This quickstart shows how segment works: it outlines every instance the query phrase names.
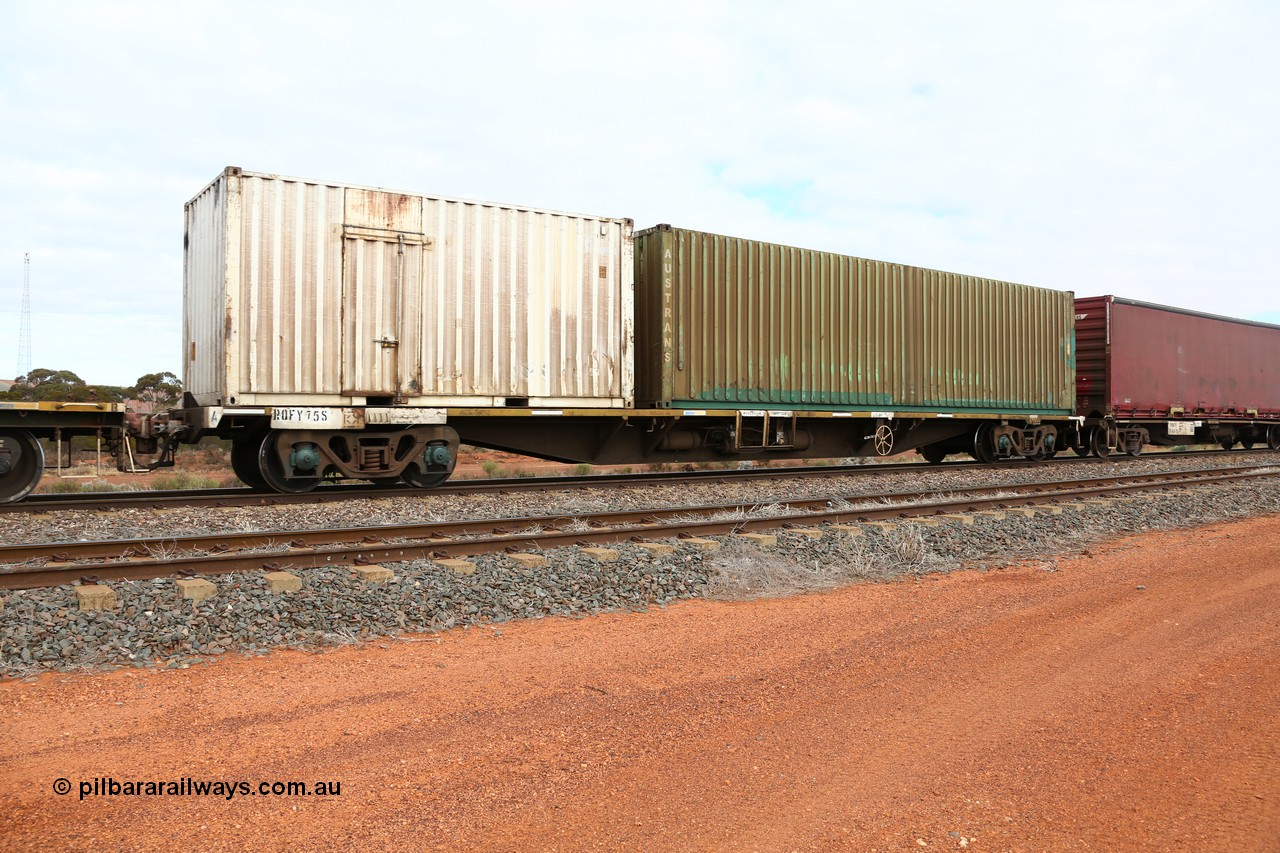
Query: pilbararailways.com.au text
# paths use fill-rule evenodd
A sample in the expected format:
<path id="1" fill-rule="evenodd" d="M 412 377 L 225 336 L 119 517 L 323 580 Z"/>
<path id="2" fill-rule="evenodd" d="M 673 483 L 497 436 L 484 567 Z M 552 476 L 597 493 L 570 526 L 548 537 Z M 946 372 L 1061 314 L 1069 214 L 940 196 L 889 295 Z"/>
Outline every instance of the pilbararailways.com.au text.
<path id="1" fill-rule="evenodd" d="M 120 781 L 112 777 L 97 777 L 90 780 L 81 780 L 78 784 L 79 800 L 91 797 L 109 797 L 202 796 L 221 797 L 228 800 L 238 797 L 269 796 L 342 796 L 341 781 L 270 781 L 252 782 L 241 780 L 198 780 L 187 776 L 177 780 L 148 780 L 128 779 Z M 53 782 L 54 792 L 59 795 L 69 794 L 73 788 L 71 780 L 60 778 Z"/>

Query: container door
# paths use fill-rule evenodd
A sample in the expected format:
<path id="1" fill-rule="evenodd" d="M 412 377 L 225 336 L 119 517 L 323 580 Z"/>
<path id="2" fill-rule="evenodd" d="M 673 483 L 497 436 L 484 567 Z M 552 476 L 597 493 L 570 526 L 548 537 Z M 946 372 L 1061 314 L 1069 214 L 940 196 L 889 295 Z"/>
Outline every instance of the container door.
<path id="1" fill-rule="evenodd" d="M 417 390 L 420 382 L 415 357 L 419 350 L 420 300 L 425 241 L 424 235 L 347 225 L 343 229 L 342 327 L 343 331 L 343 394 L 357 396 L 402 398 Z"/>

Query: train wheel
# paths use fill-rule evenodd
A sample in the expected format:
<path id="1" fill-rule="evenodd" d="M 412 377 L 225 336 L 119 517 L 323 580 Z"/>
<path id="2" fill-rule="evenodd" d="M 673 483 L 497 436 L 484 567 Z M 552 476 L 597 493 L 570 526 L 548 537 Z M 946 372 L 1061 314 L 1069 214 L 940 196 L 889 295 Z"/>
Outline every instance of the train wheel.
<path id="1" fill-rule="evenodd" d="M 984 423 L 975 430 L 973 446 L 971 453 L 975 459 L 984 464 L 994 464 L 997 460 L 992 435 L 992 426 Z"/>
<path id="2" fill-rule="evenodd" d="M 44 468 L 44 453 L 38 440 L 25 430 L 0 430 L 0 503 L 8 503 L 20 500 L 32 492 L 40 481 Z"/>
<path id="3" fill-rule="evenodd" d="M 1251 439 L 1243 439 L 1240 443 L 1242 448 L 1247 451 L 1248 450 L 1252 450 L 1254 446 L 1254 441 Z"/>
<path id="4" fill-rule="evenodd" d="M 1107 458 L 1110 453 L 1110 449 L 1108 445 L 1108 430 L 1103 427 L 1096 427 L 1091 431 L 1090 442 L 1090 447 L 1093 454 L 1099 458 Z"/>
<path id="5" fill-rule="evenodd" d="M 1138 445 L 1131 448 L 1127 448 L 1125 451 L 1127 455 L 1134 457 L 1141 455 L 1142 451 L 1142 445 Z"/>
<path id="6" fill-rule="evenodd" d="M 1070 445 L 1072 450 L 1078 457 L 1088 457 L 1092 451 L 1092 445 L 1093 435 L 1096 428 L 1090 427 L 1082 430 L 1079 436 L 1079 443 Z"/>
<path id="7" fill-rule="evenodd" d="M 424 474 L 416 465 L 412 464 L 400 475 L 404 482 L 415 488 L 432 488 L 440 485 L 449 479 L 451 472 L 428 472 Z"/>
<path id="8" fill-rule="evenodd" d="M 427 446 L 419 456 L 409 463 L 400 476 L 403 481 L 414 488 L 432 488 L 445 482 L 451 475 L 456 459 L 448 446 L 440 443 Z"/>
<path id="9" fill-rule="evenodd" d="M 1280 450 L 1280 426 L 1273 425 L 1269 428 L 1267 441 L 1269 449 L 1276 450 Z"/>
<path id="10" fill-rule="evenodd" d="M 1220 446 L 1226 451 L 1230 451 L 1236 443 L 1234 438 L 1227 439 L 1222 439 L 1220 442 Z"/>
<path id="11" fill-rule="evenodd" d="M 287 477 L 278 451 L 282 433 L 271 431 L 264 436 L 259 447 L 258 456 L 258 468 L 261 476 L 268 488 L 281 493 L 302 493 L 310 491 L 317 487 L 321 480 L 321 476 L 295 477 Z"/>
<path id="12" fill-rule="evenodd" d="M 232 440 L 231 465 L 236 476 L 247 486 L 253 489 L 263 490 L 269 487 L 259 468 L 258 453 L 261 448 L 263 435 L 259 432 L 254 432 L 249 434 L 239 435 Z"/>
<path id="13" fill-rule="evenodd" d="M 926 461 L 930 463 L 937 464 L 943 462 L 948 453 L 946 449 L 940 445 L 928 445 L 920 449 L 921 454 Z"/>

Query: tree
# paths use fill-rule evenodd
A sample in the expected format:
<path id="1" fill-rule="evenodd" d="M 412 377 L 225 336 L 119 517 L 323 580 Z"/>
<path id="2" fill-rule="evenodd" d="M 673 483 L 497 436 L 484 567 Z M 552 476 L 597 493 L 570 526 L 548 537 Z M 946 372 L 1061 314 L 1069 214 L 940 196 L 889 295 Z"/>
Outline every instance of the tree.
<path id="1" fill-rule="evenodd" d="M 130 396 L 139 401 L 148 405 L 152 411 L 163 411 L 174 407 L 181 398 L 183 389 L 181 381 L 174 373 L 167 371 L 145 375 L 139 378 L 132 389 L 128 389 Z"/>
<path id="2" fill-rule="evenodd" d="M 24 376 L 19 377 L 6 396 L 10 399 L 25 401 L 53 401 L 84 402 L 88 401 L 121 402 L 125 399 L 126 389 L 115 386 L 88 385 L 74 371 L 42 369 L 34 369 Z"/>
<path id="3" fill-rule="evenodd" d="M 87 399 L 87 386 L 83 379 L 71 371 L 40 368 L 31 371 L 24 376 L 18 377 L 11 391 L 18 395 L 18 399 L 26 401 L 59 400 L 77 401 Z"/>

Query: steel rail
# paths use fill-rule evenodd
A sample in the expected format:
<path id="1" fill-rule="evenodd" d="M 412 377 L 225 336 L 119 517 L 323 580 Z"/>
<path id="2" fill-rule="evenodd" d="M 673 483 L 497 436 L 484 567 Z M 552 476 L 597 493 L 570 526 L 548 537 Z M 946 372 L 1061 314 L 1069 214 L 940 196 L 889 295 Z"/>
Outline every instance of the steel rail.
<path id="1" fill-rule="evenodd" d="M 991 465 L 967 459 L 940 463 L 912 462 L 668 472 L 659 473 L 602 474 L 450 481 L 432 489 L 415 489 L 405 486 L 384 487 L 371 484 L 325 484 L 311 492 L 292 494 L 258 491 L 243 486 L 204 490 L 175 490 L 132 492 L 89 492 L 73 494 L 40 493 L 11 504 L 0 504 L 0 513 L 44 513 L 69 509 L 90 510 L 109 510 L 133 508 L 156 509 L 189 506 L 235 507 L 310 504 L 353 499 L 375 499 L 531 491 L 556 489 L 673 484 L 682 481 L 723 482 L 794 477 L 805 478 L 828 476 L 869 476 L 967 468 L 1002 471 L 1029 465 L 1099 463 L 1123 464 L 1132 459 L 1153 461 L 1207 455 L 1275 453 L 1266 448 L 1249 450 L 1208 450 L 1100 458 L 1061 455 L 1050 461 L 1006 460 Z"/>
<path id="2" fill-rule="evenodd" d="M 141 580 L 178 574 L 218 574 L 241 571 L 296 569 L 466 556 L 497 551 L 614 543 L 638 538 L 671 537 L 684 534 L 717 535 L 819 523 L 861 522 L 918 518 L 950 513 L 1013 508 L 1153 489 L 1178 488 L 1277 476 L 1269 467 L 1229 471 L 1175 472 L 1046 484 L 1042 483 L 986 488 L 986 497 L 973 491 L 939 496 L 947 499 L 871 507 L 832 508 L 831 502 L 849 502 L 843 498 L 819 498 L 780 502 L 776 506 L 802 510 L 755 517 L 717 519 L 712 516 L 754 510 L 758 504 L 669 508 L 592 514 L 578 519 L 546 516 L 555 526 L 540 526 L 536 518 L 505 519 L 506 523 L 529 525 L 525 532 L 510 534 L 490 526 L 487 534 L 463 539 L 426 538 L 426 542 L 386 543 L 380 532 L 403 532 L 405 525 L 360 528 L 345 532 L 366 534 L 363 540 L 322 550 L 314 545 L 264 552 L 239 551 L 156 559 L 119 560 L 107 563 L 80 563 L 54 569 L 29 564 L 0 572 L 0 590 L 60 585 L 86 576 L 96 580 Z M 601 525 L 589 530 L 563 530 L 565 521 Z M 858 496 L 863 500 L 884 500 L 887 496 Z M 419 525 L 420 530 L 433 529 L 441 525 Z"/>
<path id="3" fill-rule="evenodd" d="M 914 501 L 926 496 L 955 500 L 1020 490 L 1038 491 L 1089 488 L 1095 486 L 1161 482 L 1161 477 L 1186 479 L 1218 474 L 1249 473 L 1255 466 L 1170 472 L 1166 475 L 1137 474 L 1032 484 L 975 486 L 965 488 L 912 490 L 904 492 L 827 495 L 761 502 L 604 511 L 569 517 L 563 514 L 363 526 L 339 528 L 203 534 L 111 540 L 0 545 L 0 565 L 45 558 L 59 563 L 88 559 L 135 559 L 177 552 L 226 551 L 286 545 L 291 548 L 398 539 L 448 539 L 452 537 L 501 534 L 514 527 L 557 526 L 576 519 L 601 526 L 632 524 L 682 513 L 691 515 L 744 510 L 762 505 L 785 507 L 812 513 L 834 502 L 857 503 L 876 501 L 884 503 Z"/>

